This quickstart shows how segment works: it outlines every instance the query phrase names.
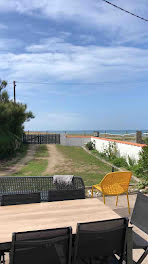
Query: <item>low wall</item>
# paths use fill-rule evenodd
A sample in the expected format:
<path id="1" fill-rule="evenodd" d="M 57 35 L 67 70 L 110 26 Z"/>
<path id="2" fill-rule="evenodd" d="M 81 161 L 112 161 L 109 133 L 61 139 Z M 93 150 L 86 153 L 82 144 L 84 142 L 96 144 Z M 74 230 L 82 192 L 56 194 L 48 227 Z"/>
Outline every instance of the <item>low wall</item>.
<path id="1" fill-rule="evenodd" d="M 110 143 L 115 143 L 116 147 L 120 157 L 124 157 L 127 161 L 128 163 L 128 157 L 129 157 L 137 162 L 138 162 L 139 158 L 139 155 L 142 150 L 143 147 L 147 145 L 123 141 L 115 140 L 104 138 L 97 137 L 91 136 L 74 136 L 62 134 L 60 139 L 61 145 L 70 146 L 84 146 L 87 142 L 91 141 L 95 143 L 96 150 L 100 152 L 104 152 L 105 149 L 108 149 Z"/>
<path id="2" fill-rule="evenodd" d="M 139 159 L 139 155 L 142 150 L 143 147 L 147 145 L 123 141 L 114 140 L 103 138 L 95 137 L 91 137 L 91 141 L 95 143 L 96 151 L 103 152 L 105 148 L 106 149 L 108 148 L 110 143 L 115 143 L 116 147 L 120 157 L 124 157 L 127 161 L 128 163 L 128 157 L 129 157 L 137 162 Z"/>
<path id="3" fill-rule="evenodd" d="M 87 142 L 91 141 L 91 137 L 89 136 L 73 136 L 62 134 L 61 135 L 60 139 L 60 143 L 61 145 L 70 146 L 84 146 Z"/>

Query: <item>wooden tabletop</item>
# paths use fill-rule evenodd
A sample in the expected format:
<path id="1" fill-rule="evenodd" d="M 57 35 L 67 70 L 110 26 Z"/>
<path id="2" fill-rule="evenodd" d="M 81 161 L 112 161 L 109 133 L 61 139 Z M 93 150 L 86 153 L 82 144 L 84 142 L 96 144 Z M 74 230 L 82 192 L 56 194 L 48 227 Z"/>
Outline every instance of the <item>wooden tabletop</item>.
<path id="1" fill-rule="evenodd" d="M 74 234 L 76 231 L 76 227 L 77 223 L 95 221 L 111 219 L 120 218 L 120 216 L 118 215 L 108 207 L 101 202 L 95 198 L 90 199 L 72 200 L 68 201 L 52 202 L 46 202 L 37 204 L 15 205 L 0 207 L 0 243 L 11 242 L 12 238 L 12 233 L 17 232 L 35 230 L 55 228 L 61 227 L 72 226 L 73 232 Z"/>

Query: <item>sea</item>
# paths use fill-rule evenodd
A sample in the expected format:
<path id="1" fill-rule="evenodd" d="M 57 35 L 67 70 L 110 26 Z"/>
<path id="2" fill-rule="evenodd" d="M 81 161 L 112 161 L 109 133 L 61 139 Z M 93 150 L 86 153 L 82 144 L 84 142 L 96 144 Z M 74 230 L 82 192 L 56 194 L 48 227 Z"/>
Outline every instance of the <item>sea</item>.
<path id="1" fill-rule="evenodd" d="M 38 132 L 55 133 L 59 133 L 70 134 L 81 135 L 79 134 L 84 135 L 89 135 L 94 133 L 95 132 L 99 132 L 101 134 L 119 135 L 135 135 L 137 130 L 109 130 L 111 129 L 105 130 L 100 129 L 96 129 L 92 130 L 48 130 L 40 131 Z M 144 135 L 148 136 L 148 129 L 144 129 L 146 130 L 139 130 L 142 131 L 143 135 Z M 30 132 L 32 131 L 30 130 L 29 130 Z"/>

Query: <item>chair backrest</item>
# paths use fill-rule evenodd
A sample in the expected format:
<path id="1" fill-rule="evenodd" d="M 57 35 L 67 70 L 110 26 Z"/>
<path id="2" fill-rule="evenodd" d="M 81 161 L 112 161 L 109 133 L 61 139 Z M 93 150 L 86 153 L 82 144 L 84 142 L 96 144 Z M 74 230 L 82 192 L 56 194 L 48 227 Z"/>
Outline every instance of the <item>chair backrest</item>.
<path id="1" fill-rule="evenodd" d="M 131 223 L 133 224 L 143 231 L 148 234 L 148 196 L 145 195 L 139 192 L 137 195 L 137 196 L 135 204 L 132 215 L 131 219 Z"/>
<path id="2" fill-rule="evenodd" d="M 70 264 L 71 262 L 71 254 L 72 234 L 72 230 L 70 226 L 66 228 L 50 229 L 46 230 L 32 231 L 27 232 L 15 233 L 12 236 L 12 246 L 10 254 L 10 264 L 34 264 L 32 263 L 39 264 L 47 264 L 51 263 L 58 264 Z"/>
<path id="3" fill-rule="evenodd" d="M 119 172 L 120 171 L 116 172 L 108 173 L 103 179 L 100 184 L 104 194 L 108 194 L 115 195 L 123 193 L 127 191 L 128 189 L 132 174 L 133 173 L 129 171 Z"/>
<path id="4" fill-rule="evenodd" d="M 77 231 L 75 243 L 74 256 L 74 263 L 77 263 L 78 260 L 84 258 L 88 259 L 93 257 L 97 258 L 98 257 L 102 258 L 105 257 L 109 257 L 116 253 L 121 254 L 121 258 L 123 258 L 125 251 L 126 232 L 128 225 L 128 219 L 124 218 L 120 218 L 118 219 L 110 220 L 94 222 L 78 224 L 77 227 Z"/>
<path id="5" fill-rule="evenodd" d="M 30 193 L 26 194 L 16 194 L 2 195 L 1 202 L 1 206 L 12 205 L 24 204 L 35 203 L 40 203 L 40 193 Z"/>

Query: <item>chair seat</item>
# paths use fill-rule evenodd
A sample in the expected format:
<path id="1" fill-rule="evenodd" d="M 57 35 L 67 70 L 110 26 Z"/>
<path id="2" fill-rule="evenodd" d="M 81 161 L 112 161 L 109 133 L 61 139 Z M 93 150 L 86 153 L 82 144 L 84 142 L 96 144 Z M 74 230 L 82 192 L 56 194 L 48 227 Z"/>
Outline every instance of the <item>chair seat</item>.
<path id="1" fill-rule="evenodd" d="M 105 187 L 104 185 L 104 189 L 103 191 L 100 184 L 94 185 L 92 186 L 102 192 L 104 192 L 104 194 L 106 193 L 108 195 L 117 195 L 121 194 L 125 192 L 125 190 L 122 185 L 121 185 L 117 183 L 112 183 L 114 184 L 108 184 L 107 186 L 107 183 Z"/>
<path id="2" fill-rule="evenodd" d="M 102 189 L 100 185 L 101 184 L 95 184 L 97 185 L 93 185 L 93 187 L 101 191 L 102 193 Z"/>
<path id="3" fill-rule="evenodd" d="M 147 248 L 148 246 L 148 242 L 136 233 L 133 231 L 133 248 L 136 249 Z"/>

